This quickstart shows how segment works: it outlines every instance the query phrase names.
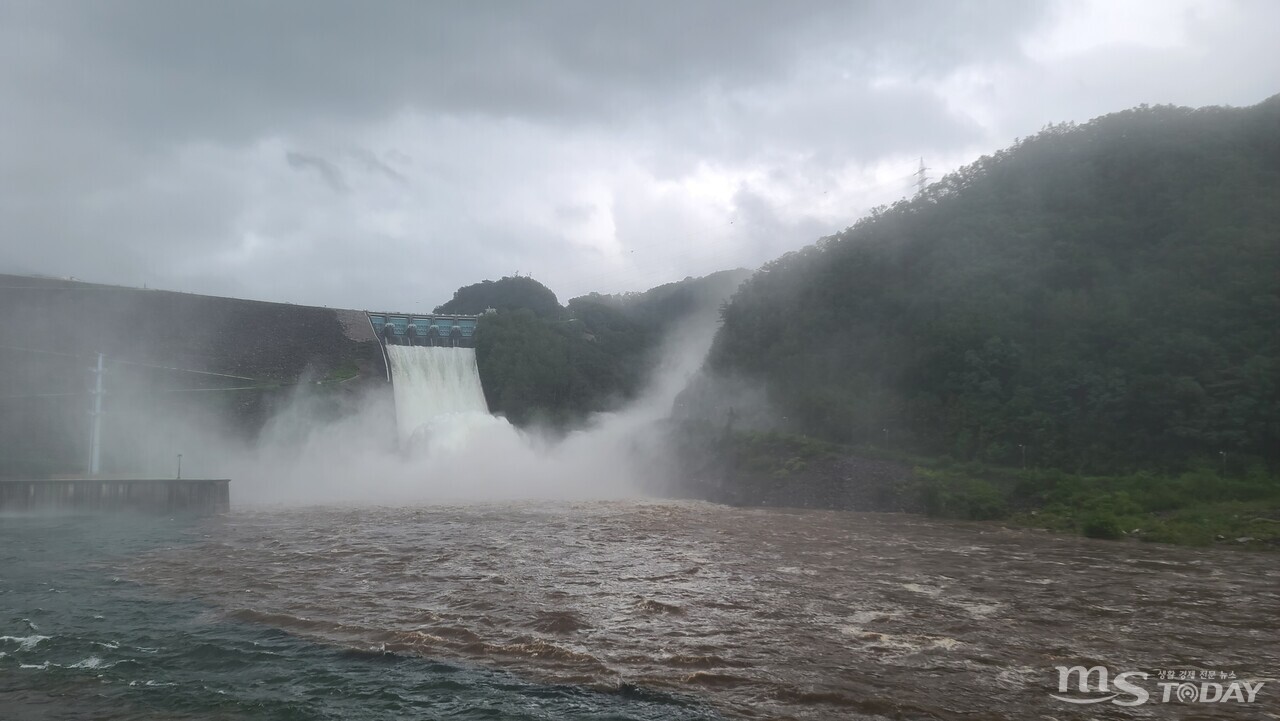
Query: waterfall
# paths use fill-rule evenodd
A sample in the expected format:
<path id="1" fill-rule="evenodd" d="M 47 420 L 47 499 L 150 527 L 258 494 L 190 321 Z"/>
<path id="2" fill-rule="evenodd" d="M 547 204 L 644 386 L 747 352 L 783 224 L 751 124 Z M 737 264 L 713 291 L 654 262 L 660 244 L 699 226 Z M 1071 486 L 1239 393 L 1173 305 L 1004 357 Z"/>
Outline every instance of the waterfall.
<path id="1" fill-rule="evenodd" d="M 430 448 L 459 445 L 475 426 L 492 424 L 496 419 L 490 416 L 478 372 L 474 349 L 467 348 L 387 345 L 386 349 L 390 365 L 398 431 L 402 444 L 426 445 Z"/>

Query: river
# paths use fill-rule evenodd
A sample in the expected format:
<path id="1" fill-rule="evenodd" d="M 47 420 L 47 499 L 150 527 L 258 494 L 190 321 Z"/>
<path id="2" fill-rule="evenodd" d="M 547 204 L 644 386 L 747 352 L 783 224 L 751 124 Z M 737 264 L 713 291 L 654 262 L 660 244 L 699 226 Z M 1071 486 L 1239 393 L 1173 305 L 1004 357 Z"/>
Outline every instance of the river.
<path id="1" fill-rule="evenodd" d="M 0 520 L 4 572 L 0 584 L 0 718 L 232 719 L 699 719 L 729 718 L 862 719 L 1277 718 L 1280 695 L 1280 565 L 1273 554 L 1098 541 L 892 514 L 733 508 L 699 502 L 615 502 L 245 510 L 206 520 L 7 517 Z M 1059 701 L 1059 665 L 1145 672 L 1150 698 L 1140 706 Z M 1232 681 L 1264 684 L 1253 702 L 1161 701 L 1161 675 L 1212 674 L 1221 687 Z"/>

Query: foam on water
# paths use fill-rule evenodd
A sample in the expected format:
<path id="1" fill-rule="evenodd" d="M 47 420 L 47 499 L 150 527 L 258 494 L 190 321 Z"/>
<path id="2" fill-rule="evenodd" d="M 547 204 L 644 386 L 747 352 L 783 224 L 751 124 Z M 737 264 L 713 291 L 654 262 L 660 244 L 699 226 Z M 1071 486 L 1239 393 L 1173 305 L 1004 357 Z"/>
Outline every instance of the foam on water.
<path id="1" fill-rule="evenodd" d="M 23 651 L 30 650 L 43 641 L 48 640 L 49 636 L 33 634 L 28 636 L 12 636 L 10 635 L 0 636 L 0 642 L 13 642 L 18 644 L 18 650 Z"/>
<path id="2" fill-rule="evenodd" d="M 49 670 L 51 663 L 47 660 L 39 664 L 19 664 L 19 668 L 30 670 Z"/>

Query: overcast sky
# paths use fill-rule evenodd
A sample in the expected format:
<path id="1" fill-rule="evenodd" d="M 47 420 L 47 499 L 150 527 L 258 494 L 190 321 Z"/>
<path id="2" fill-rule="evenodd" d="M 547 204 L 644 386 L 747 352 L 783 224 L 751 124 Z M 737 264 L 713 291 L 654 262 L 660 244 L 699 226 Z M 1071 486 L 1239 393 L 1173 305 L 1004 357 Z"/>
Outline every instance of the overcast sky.
<path id="1" fill-rule="evenodd" d="M 758 2 L 745 0 L 660 2 L 354 2 L 280 1 L 0 2 L 0 272 L 35 273 L 112 283 L 354 308 L 425 310 L 448 299 L 457 286 L 519 272 L 547 283 L 563 300 L 585 293 L 634 290 L 730 267 L 752 267 L 850 225 L 870 208 L 906 196 L 922 155 L 932 178 L 1058 121 L 1081 121 L 1143 103 L 1252 105 L 1280 91 L 1280 3 L 1272 0 L 1036 2 Z"/>

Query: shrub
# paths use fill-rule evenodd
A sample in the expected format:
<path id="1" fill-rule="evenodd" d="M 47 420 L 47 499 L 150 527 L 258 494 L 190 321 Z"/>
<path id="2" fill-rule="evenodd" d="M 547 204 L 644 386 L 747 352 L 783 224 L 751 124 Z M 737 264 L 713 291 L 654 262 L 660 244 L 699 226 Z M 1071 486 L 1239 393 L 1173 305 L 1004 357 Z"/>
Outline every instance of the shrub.
<path id="1" fill-rule="evenodd" d="M 1084 518 L 1082 522 L 1081 531 L 1087 537 L 1091 538 L 1112 540 L 1121 538 L 1124 534 L 1119 521 L 1116 517 L 1108 513 L 1094 513 Z"/>

